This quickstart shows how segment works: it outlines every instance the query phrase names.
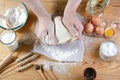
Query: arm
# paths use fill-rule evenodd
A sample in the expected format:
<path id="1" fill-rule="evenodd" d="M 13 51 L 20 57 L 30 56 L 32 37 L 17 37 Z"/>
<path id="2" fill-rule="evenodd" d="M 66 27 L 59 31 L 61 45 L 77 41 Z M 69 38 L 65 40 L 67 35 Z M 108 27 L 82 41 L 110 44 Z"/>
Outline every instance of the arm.
<path id="1" fill-rule="evenodd" d="M 76 13 L 78 6 L 79 8 L 79 4 L 80 4 L 82 0 L 68 0 L 68 2 L 65 9 L 63 17 L 63 22 L 66 27 L 75 38 L 76 36 L 76 39 L 80 39 L 79 38 L 82 32 L 83 28 L 83 27 L 82 23 L 78 17 L 77 12 Z"/>
<path id="2" fill-rule="evenodd" d="M 37 17 L 38 19 L 39 24 L 40 25 L 36 26 L 35 32 L 39 40 L 40 38 L 40 41 L 45 41 L 47 34 L 49 39 L 49 40 L 47 44 L 50 45 L 55 45 L 56 43 L 56 39 L 54 33 L 54 24 L 51 19 L 51 17 L 45 8 L 42 4 L 40 0 L 22 0 L 32 11 Z"/>
<path id="3" fill-rule="evenodd" d="M 22 0 L 33 12 L 37 17 L 49 17 L 49 15 L 45 8 L 42 4 L 40 0 Z"/>
<path id="4" fill-rule="evenodd" d="M 65 12 L 70 12 L 68 11 L 75 12 L 79 6 L 79 4 L 80 4 L 82 0 L 68 0 L 68 2 L 65 9 Z"/>

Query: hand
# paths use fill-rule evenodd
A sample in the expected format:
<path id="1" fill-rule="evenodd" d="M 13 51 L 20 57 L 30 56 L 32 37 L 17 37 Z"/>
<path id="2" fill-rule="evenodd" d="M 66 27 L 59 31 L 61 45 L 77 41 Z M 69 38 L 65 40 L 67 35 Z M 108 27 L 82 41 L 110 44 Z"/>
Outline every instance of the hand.
<path id="1" fill-rule="evenodd" d="M 39 24 L 40 25 L 36 27 L 36 30 L 37 38 L 41 39 L 40 40 L 48 45 L 56 45 L 57 41 L 55 36 L 54 33 L 54 24 L 51 19 L 51 17 L 40 17 L 38 18 Z M 48 34 L 48 43 L 46 43 L 46 37 Z"/>
<path id="2" fill-rule="evenodd" d="M 83 25 L 79 18 L 78 19 L 77 13 L 73 11 L 74 12 L 71 12 L 67 11 L 69 12 L 64 12 L 63 21 L 64 24 L 71 34 L 77 39 L 79 39 L 81 34 L 83 30 Z"/>

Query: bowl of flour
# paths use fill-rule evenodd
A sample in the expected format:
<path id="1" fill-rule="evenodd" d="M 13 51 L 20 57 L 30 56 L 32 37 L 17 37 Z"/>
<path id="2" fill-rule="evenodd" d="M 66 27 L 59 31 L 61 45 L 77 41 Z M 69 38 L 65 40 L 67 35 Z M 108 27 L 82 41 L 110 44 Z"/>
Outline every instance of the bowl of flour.
<path id="1" fill-rule="evenodd" d="M 28 16 L 28 10 L 24 3 L 20 2 L 22 1 L 14 0 L 2 0 L 0 3 L 1 7 L 0 8 L 0 15 L 4 16 L 6 19 L 0 17 L 0 27 L 4 29 L 8 29 L 17 30 L 23 27 L 25 24 L 27 20 Z M 9 24 L 13 26 L 8 26 L 7 24 L 9 20 Z"/>
<path id="2" fill-rule="evenodd" d="M 118 56 L 119 52 L 119 47 L 116 42 L 112 41 L 113 40 L 109 40 L 104 42 L 100 45 L 99 54 L 99 55 L 102 60 L 109 61 L 113 60 Z"/>

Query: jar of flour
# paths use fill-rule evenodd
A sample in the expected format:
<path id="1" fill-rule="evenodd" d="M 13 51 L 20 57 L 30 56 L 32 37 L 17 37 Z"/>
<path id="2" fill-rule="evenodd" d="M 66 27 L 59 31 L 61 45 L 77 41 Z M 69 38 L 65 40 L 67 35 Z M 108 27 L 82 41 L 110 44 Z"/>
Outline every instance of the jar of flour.
<path id="1" fill-rule="evenodd" d="M 99 53 L 99 55 L 101 59 L 106 61 L 110 61 L 114 59 L 118 56 L 119 52 L 119 46 L 117 45 L 118 44 L 113 41 L 110 40 L 108 41 L 103 42 L 100 46 Z"/>

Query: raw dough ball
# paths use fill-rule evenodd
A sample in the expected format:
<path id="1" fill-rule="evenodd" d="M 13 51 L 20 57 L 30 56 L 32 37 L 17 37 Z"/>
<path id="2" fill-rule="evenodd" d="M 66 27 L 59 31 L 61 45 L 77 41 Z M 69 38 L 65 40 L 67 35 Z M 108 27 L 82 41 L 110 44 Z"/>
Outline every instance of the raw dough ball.
<path id="1" fill-rule="evenodd" d="M 58 44 L 62 44 L 67 42 L 71 40 L 72 38 L 69 32 L 64 25 L 63 26 L 62 20 L 60 16 L 58 16 L 54 18 L 55 26 L 56 31 L 55 29 L 56 33 L 56 36 L 58 40 Z"/>
<path id="2" fill-rule="evenodd" d="M 61 16 L 58 16 L 54 18 L 55 28 L 55 34 L 58 40 L 58 44 L 64 44 L 64 43 L 76 40 L 69 32 L 63 24 L 62 21 Z M 49 36 L 46 36 L 46 43 L 49 44 Z"/>

